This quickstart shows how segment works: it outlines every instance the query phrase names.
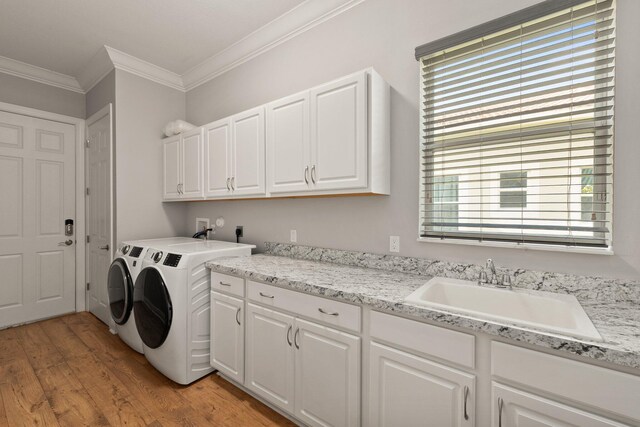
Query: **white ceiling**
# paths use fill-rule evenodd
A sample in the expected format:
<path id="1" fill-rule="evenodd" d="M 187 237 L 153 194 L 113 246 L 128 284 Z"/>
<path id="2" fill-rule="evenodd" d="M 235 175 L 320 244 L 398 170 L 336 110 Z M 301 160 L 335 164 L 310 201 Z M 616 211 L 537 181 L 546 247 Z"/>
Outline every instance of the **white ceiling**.
<path id="1" fill-rule="evenodd" d="M 180 75 L 206 60 L 283 14 L 301 4 L 304 0 L 0 0 L 0 55 L 70 76 L 78 76 L 102 47 L 106 45 Z"/>

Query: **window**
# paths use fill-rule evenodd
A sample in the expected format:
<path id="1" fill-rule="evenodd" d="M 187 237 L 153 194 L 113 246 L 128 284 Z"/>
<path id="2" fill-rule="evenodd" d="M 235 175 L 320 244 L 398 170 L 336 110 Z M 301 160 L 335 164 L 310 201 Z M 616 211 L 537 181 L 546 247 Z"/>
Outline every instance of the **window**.
<path id="1" fill-rule="evenodd" d="M 527 185 L 527 172 L 517 171 L 519 172 L 505 172 L 500 174 L 500 208 L 527 208 L 527 193 L 526 189 Z"/>
<path id="2" fill-rule="evenodd" d="M 416 56 L 421 66 L 421 117 L 420 237 L 448 238 L 578 246 L 607 247 L 611 245 L 614 94 L 615 22 L 614 0 L 563 0 L 546 1 L 504 17 L 416 48 Z"/>

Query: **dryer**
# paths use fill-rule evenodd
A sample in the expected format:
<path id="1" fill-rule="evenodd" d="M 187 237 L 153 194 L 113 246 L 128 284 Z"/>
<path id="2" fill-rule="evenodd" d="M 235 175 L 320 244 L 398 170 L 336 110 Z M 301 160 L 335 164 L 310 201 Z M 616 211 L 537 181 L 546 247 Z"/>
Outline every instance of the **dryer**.
<path id="1" fill-rule="evenodd" d="M 204 263 L 217 257 L 240 256 L 249 256 L 255 245 L 250 245 L 210 240 L 197 242 L 166 244 L 156 244 L 148 249 L 139 274 L 135 282 L 133 300 L 136 328 L 142 340 L 145 357 L 153 366 L 170 379 L 180 384 L 188 384 L 212 372 L 209 358 L 210 346 L 210 273 Z"/>
<path id="2" fill-rule="evenodd" d="M 107 281 L 109 308 L 111 316 L 115 323 L 115 330 L 120 338 L 135 351 L 142 353 L 143 349 L 142 341 L 137 332 L 133 315 L 133 293 L 135 280 L 142 267 L 142 261 L 146 252 L 147 248 L 134 242 L 123 242 L 116 252 L 115 258 L 109 268 Z"/>
<path id="3" fill-rule="evenodd" d="M 159 245 L 187 243 L 193 243 L 195 239 L 179 237 L 177 238 L 167 238 L 131 241 L 125 241 L 119 246 L 108 272 L 107 285 L 107 290 L 110 314 L 115 323 L 115 329 L 119 337 L 130 347 L 139 353 L 143 353 L 143 344 L 135 325 L 135 314 L 133 310 L 133 293 L 135 281 L 142 267 L 142 262 L 149 246 L 153 244 Z"/>

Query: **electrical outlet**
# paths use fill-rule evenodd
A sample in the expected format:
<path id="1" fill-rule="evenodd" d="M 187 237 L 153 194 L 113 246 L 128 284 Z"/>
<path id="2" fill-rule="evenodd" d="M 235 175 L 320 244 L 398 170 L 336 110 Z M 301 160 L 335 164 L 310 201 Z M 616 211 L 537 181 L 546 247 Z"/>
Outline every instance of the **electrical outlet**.
<path id="1" fill-rule="evenodd" d="M 210 228 L 210 222 L 209 218 L 196 218 L 196 232 L 199 232 L 204 230 Z"/>
<path id="2" fill-rule="evenodd" d="M 243 226 L 237 226 L 236 229 L 236 236 L 239 237 L 243 237 Z"/>
<path id="3" fill-rule="evenodd" d="M 290 242 L 295 243 L 297 242 L 297 230 L 290 230 Z"/>
<path id="4" fill-rule="evenodd" d="M 389 245 L 389 251 L 392 252 L 399 252 L 400 250 L 400 237 L 398 236 L 390 236 Z"/>

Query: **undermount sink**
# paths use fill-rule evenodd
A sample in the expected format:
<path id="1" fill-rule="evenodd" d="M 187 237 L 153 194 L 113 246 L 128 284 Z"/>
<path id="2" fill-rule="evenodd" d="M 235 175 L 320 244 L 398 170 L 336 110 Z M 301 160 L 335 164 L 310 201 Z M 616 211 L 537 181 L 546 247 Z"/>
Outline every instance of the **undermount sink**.
<path id="1" fill-rule="evenodd" d="M 434 277 L 406 298 L 406 303 L 454 312 L 481 319 L 509 323 L 568 336 L 602 342 L 602 338 L 576 298 L 571 295 L 525 290 L 500 289 L 491 287 L 478 286 L 475 282 L 438 277 Z"/>

